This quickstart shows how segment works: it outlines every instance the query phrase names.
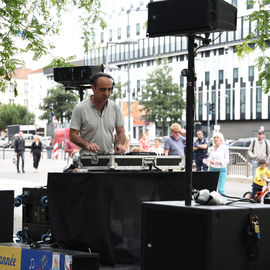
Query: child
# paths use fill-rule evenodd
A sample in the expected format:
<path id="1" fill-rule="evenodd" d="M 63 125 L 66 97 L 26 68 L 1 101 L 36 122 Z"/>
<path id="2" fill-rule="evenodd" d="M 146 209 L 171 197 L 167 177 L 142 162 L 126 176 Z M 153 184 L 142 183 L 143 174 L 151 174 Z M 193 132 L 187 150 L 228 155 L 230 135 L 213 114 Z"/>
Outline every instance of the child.
<path id="1" fill-rule="evenodd" d="M 263 186 L 267 185 L 266 184 L 266 179 L 269 178 L 270 178 L 270 172 L 266 166 L 266 160 L 262 159 L 258 161 L 258 168 L 256 169 L 256 173 L 252 187 L 252 190 L 251 199 L 254 199 L 255 196 L 258 191 L 262 191 Z"/>

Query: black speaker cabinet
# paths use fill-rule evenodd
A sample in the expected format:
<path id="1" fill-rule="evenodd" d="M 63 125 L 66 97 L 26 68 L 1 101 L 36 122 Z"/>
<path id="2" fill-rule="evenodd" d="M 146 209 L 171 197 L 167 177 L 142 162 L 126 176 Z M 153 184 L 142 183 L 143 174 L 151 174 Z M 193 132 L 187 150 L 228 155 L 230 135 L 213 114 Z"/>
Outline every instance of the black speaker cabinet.
<path id="1" fill-rule="evenodd" d="M 142 220 L 143 224 L 142 233 L 142 270 L 227 270 L 268 269 L 269 261 L 270 227 L 270 206 L 257 204 L 243 203 L 234 204 L 229 206 L 185 206 L 183 202 L 175 202 L 154 202 L 142 204 Z M 251 260 L 251 256 L 247 234 L 250 214 L 257 215 L 260 223 L 261 238 L 255 244 L 254 250 L 258 251 L 257 256 L 253 256 L 254 261 Z"/>
<path id="2" fill-rule="evenodd" d="M 236 31 L 237 12 L 236 8 L 223 0 L 190 0 L 186 1 L 172 0 L 168 1 L 157 1 L 148 4 L 148 27 L 147 32 L 149 37 L 153 37 L 169 35 L 186 35 L 189 33 L 202 33 L 211 32 Z"/>
<path id="3" fill-rule="evenodd" d="M 1 215 L 0 230 L 0 241 L 1 243 L 6 242 L 12 242 L 13 240 L 13 234 L 14 214 L 14 191 L 12 190 L 9 190 L 5 191 L 0 191 L 0 211 Z"/>
<path id="4" fill-rule="evenodd" d="M 45 200 L 43 200 L 47 194 L 47 188 L 23 188 L 23 194 L 26 194 L 23 198 L 23 205 L 22 226 L 24 235 L 27 240 L 32 241 L 38 241 L 43 240 L 42 237 L 48 234 L 50 229 L 49 222 L 48 211 L 48 207 Z"/>
<path id="5" fill-rule="evenodd" d="M 91 83 L 90 82 L 90 77 L 94 74 L 98 72 L 102 72 L 104 71 L 104 67 L 105 66 L 102 65 L 98 66 L 78 66 L 72 67 L 54 68 L 54 80 L 57 82 L 62 84 L 66 86 L 77 86 L 87 84 Z"/>

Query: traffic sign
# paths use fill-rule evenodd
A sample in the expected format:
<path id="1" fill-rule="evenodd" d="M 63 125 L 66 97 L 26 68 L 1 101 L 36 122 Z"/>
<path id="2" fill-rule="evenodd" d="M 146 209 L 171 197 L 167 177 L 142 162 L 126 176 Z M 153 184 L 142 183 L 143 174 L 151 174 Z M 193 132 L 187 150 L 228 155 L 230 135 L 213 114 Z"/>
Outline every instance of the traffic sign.
<path id="1" fill-rule="evenodd" d="M 53 119 L 53 126 L 56 127 L 57 121 L 56 116 L 54 116 Z"/>

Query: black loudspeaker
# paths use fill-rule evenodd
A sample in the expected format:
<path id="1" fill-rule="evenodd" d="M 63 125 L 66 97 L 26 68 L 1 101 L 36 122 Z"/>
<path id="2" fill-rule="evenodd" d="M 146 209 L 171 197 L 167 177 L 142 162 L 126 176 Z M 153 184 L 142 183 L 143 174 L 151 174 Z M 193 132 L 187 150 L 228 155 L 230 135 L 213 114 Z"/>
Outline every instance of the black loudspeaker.
<path id="1" fill-rule="evenodd" d="M 23 194 L 25 194 L 22 201 L 23 205 L 22 226 L 22 230 L 23 240 L 31 242 L 36 241 L 42 241 L 49 235 L 50 231 L 48 212 L 47 189 L 45 188 L 23 188 Z"/>
<path id="2" fill-rule="evenodd" d="M 237 14 L 237 9 L 223 0 L 192 0 L 184 1 L 174 0 L 166 1 L 153 2 L 148 4 L 148 27 L 147 32 L 149 37 L 153 37 L 169 35 L 185 35 L 189 33 L 202 33 L 211 32 L 234 31 L 236 30 Z"/>
<path id="3" fill-rule="evenodd" d="M 266 269 L 269 264 L 270 220 L 270 206 L 257 204 L 244 203 L 240 203 L 228 206 L 185 206 L 183 202 L 174 202 L 143 203 L 142 208 L 142 219 L 143 224 L 142 235 L 142 270 L 229 270 Z M 248 232 L 249 218 L 250 214 L 257 216 L 260 224 L 260 239 L 248 237 Z"/>
<path id="4" fill-rule="evenodd" d="M 14 214 L 14 191 L 12 190 L 9 190 L 5 191 L 0 191 L 0 211 L 1 215 L 0 230 L 0 241 L 1 243 L 6 242 L 12 242 L 13 240 L 13 234 Z"/>
<path id="5" fill-rule="evenodd" d="M 54 68 L 54 80 L 59 83 L 63 84 L 65 86 L 78 86 L 88 84 L 89 86 L 90 81 L 90 77 L 94 74 L 100 72 L 104 72 L 104 67 L 105 66 L 102 65 L 98 66 L 78 66 L 72 67 Z"/>

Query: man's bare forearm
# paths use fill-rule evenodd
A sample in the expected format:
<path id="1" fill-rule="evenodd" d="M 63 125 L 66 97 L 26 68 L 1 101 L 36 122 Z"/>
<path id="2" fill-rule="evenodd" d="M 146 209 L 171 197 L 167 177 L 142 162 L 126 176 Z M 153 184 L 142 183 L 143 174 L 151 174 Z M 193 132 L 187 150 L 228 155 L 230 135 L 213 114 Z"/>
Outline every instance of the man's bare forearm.
<path id="1" fill-rule="evenodd" d="M 117 130 L 116 139 L 116 143 L 114 144 L 118 145 L 116 144 L 120 144 L 124 145 L 126 141 L 126 137 L 125 132 L 123 127 L 121 127 Z"/>
<path id="2" fill-rule="evenodd" d="M 77 145 L 82 148 L 93 152 L 97 152 L 101 150 L 100 149 L 99 146 L 95 143 L 88 142 L 82 139 L 79 134 L 79 131 L 72 129 L 70 131 L 70 140 Z"/>
<path id="3" fill-rule="evenodd" d="M 70 130 L 70 141 L 77 145 L 78 146 L 82 148 L 85 148 L 85 144 L 86 142 L 80 137 L 79 132 L 72 130 Z"/>

